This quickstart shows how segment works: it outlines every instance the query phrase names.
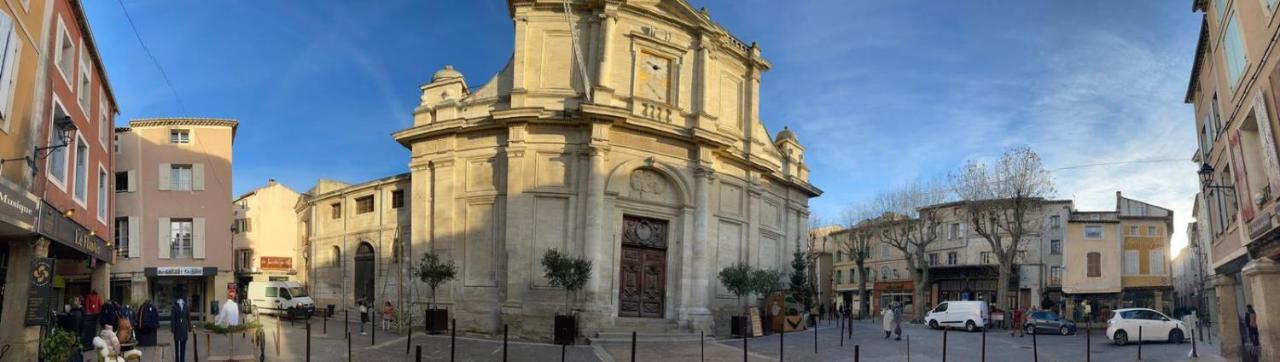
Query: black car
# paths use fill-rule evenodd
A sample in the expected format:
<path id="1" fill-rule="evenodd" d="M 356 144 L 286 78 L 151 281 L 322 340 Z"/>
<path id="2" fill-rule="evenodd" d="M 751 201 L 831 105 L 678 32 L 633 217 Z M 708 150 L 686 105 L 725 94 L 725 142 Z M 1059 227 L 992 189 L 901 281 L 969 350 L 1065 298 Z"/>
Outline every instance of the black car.
<path id="1" fill-rule="evenodd" d="M 1024 323 L 1025 332 L 1028 334 L 1043 333 L 1055 333 L 1063 335 L 1070 335 L 1076 333 L 1076 325 L 1071 321 L 1060 318 L 1057 314 L 1051 311 L 1038 311 L 1030 313 L 1026 318 L 1028 319 Z"/>

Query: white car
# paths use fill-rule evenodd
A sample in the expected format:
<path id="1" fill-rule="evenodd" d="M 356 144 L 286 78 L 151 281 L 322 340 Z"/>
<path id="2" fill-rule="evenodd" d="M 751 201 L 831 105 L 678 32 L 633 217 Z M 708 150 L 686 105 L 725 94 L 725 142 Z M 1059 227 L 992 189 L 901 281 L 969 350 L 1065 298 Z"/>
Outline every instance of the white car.
<path id="1" fill-rule="evenodd" d="M 933 329 L 946 328 L 963 328 L 969 332 L 973 332 L 985 327 L 989 322 L 989 308 L 986 301 L 948 301 L 940 304 L 926 314 L 924 322 Z"/>
<path id="2" fill-rule="evenodd" d="M 1171 343 L 1183 343 L 1189 335 L 1189 330 L 1183 322 L 1170 318 L 1155 310 L 1143 308 L 1127 308 L 1113 311 L 1111 318 L 1107 322 L 1108 326 L 1106 332 L 1107 337 L 1116 345 L 1124 345 L 1138 340 L 1141 333 L 1141 341 L 1167 341 Z"/>

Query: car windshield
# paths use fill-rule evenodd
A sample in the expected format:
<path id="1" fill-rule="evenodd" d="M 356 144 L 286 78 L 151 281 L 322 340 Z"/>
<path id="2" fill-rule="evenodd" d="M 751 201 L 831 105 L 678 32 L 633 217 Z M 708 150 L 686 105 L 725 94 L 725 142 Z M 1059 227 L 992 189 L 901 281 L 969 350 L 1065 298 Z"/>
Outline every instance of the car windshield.
<path id="1" fill-rule="evenodd" d="M 304 288 L 300 287 L 289 287 L 288 290 L 291 295 L 296 298 L 297 297 L 306 297 L 308 296 Z"/>

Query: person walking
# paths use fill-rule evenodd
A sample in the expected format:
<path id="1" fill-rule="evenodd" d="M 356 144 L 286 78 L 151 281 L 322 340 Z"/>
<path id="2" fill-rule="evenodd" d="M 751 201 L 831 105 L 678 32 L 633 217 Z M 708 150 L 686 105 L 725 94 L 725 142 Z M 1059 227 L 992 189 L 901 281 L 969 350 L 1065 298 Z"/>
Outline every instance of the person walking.
<path id="1" fill-rule="evenodd" d="M 888 339 L 891 335 L 893 331 L 894 312 L 890 306 L 886 306 L 882 312 L 882 329 L 885 335 L 884 339 Z"/>
<path id="2" fill-rule="evenodd" d="M 1083 317 L 1084 315 L 1086 325 L 1093 320 L 1092 307 L 1087 299 L 1083 303 Z"/>
<path id="3" fill-rule="evenodd" d="M 896 304 L 894 309 L 893 317 L 894 325 L 893 325 L 895 337 L 894 340 L 901 340 L 902 331 L 901 326 L 904 314 L 902 304 Z"/>
<path id="4" fill-rule="evenodd" d="M 1025 337 L 1023 323 L 1024 325 L 1024 318 L 1022 309 L 1015 307 L 1012 312 L 1012 319 L 1010 335 L 1013 336 Z"/>
<path id="5" fill-rule="evenodd" d="M 190 331 L 190 325 L 188 307 L 182 297 L 178 297 L 175 301 L 172 309 L 171 318 L 171 331 L 173 335 L 175 354 L 174 362 L 184 362 L 187 360 L 185 350 L 188 334 Z"/>
<path id="6" fill-rule="evenodd" d="M 389 330 L 393 320 L 394 310 L 393 305 L 388 301 L 384 301 L 384 307 L 382 313 L 382 325 L 381 327 L 384 332 Z"/>
<path id="7" fill-rule="evenodd" d="M 358 309 L 360 317 L 360 335 L 366 335 L 365 328 L 365 324 L 369 322 L 369 311 L 368 307 L 363 299 L 358 301 Z"/>

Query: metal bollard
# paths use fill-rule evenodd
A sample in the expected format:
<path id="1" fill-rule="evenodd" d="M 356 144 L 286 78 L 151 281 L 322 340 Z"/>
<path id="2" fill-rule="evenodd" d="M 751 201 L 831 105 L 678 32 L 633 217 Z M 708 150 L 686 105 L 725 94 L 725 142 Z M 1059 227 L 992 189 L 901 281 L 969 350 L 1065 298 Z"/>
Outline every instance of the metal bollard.
<path id="1" fill-rule="evenodd" d="M 565 344 L 561 344 L 563 345 L 560 345 L 560 362 L 564 362 L 564 352 L 566 348 L 569 348 L 569 345 Z"/>
<path id="2" fill-rule="evenodd" d="M 326 312 L 323 318 L 322 333 L 327 336 L 327 320 L 329 316 Z"/>
<path id="3" fill-rule="evenodd" d="M 450 361 L 454 361 L 456 354 L 455 355 L 456 347 L 456 317 L 452 321 L 451 337 L 450 346 Z"/>
<path id="4" fill-rule="evenodd" d="M 631 361 L 634 362 L 636 361 L 636 350 L 637 332 L 633 330 L 631 341 Z"/>
<path id="5" fill-rule="evenodd" d="M 1086 362 L 1091 362 L 1091 328 L 1088 324 L 1085 328 L 1086 330 Z"/>
<path id="6" fill-rule="evenodd" d="M 311 362 L 311 324 L 309 318 L 306 323 L 306 338 L 307 336 L 306 344 L 306 361 Z"/>
<path id="7" fill-rule="evenodd" d="M 1198 354 L 1195 336 L 1196 335 L 1196 331 L 1194 329 L 1190 331 L 1192 334 L 1191 338 L 1192 350 L 1191 357 L 1196 358 L 1198 358 Z"/>
<path id="8" fill-rule="evenodd" d="M 503 350 L 503 362 L 506 362 L 508 359 L 508 325 L 504 324 Z"/>
<path id="9" fill-rule="evenodd" d="M 780 343 L 779 360 L 781 361 L 786 360 L 783 358 L 785 354 L 785 345 L 784 341 L 785 337 L 784 338 L 785 332 L 785 326 L 782 332 L 781 330 L 779 334 L 780 338 Z"/>
<path id="10" fill-rule="evenodd" d="M 854 362 L 859 362 L 860 360 L 860 345 L 855 345 L 854 354 Z"/>
<path id="11" fill-rule="evenodd" d="M 344 327 L 344 333 L 348 334 L 349 336 L 350 330 L 349 326 L 350 322 L 350 310 L 346 310 L 345 312 Z"/>
<path id="12" fill-rule="evenodd" d="M 743 357 L 744 357 L 743 361 L 746 362 L 748 361 L 748 339 L 744 334 L 743 341 L 743 350 L 744 352 Z"/>
<path id="13" fill-rule="evenodd" d="M 987 328 L 984 326 L 982 330 L 981 354 L 981 361 L 985 361 L 985 350 L 986 342 Z"/>
<path id="14" fill-rule="evenodd" d="M 943 331 L 942 355 L 942 361 L 944 362 L 947 360 L 947 356 L 948 330 L 944 328 Z"/>
<path id="15" fill-rule="evenodd" d="M 346 336 L 348 355 L 348 362 L 352 362 L 352 350 L 351 343 L 352 339 L 349 331 L 348 333 L 347 331 Z"/>
<path id="16" fill-rule="evenodd" d="M 814 337 L 814 348 L 815 354 L 818 354 L 818 326 L 815 324 L 813 333 Z"/>
<path id="17" fill-rule="evenodd" d="M 705 333 L 704 331 L 700 331 L 700 361 L 705 361 Z"/>
<path id="18" fill-rule="evenodd" d="M 1038 362 L 1038 348 L 1037 337 L 1038 333 L 1032 333 L 1033 339 L 1033 361 Z"/>
<path id="19" fill-rule="evenodd" d="M 842 348 L 843 347 L 845 334 L 844 335 L 844 330 L 842 325 L 838 326 L 838 327 L 840 330 L 840 340 L 839 344 Z"/>
<path id="20" fill-rule="evenodd" d="M 412 326 L 412 312 L 408 312 L 407 315 L 408 322 L 407 332 L 406 347 L 406 354 L 408 354 L 410 350 L 410 346 L 412 345 L 412 337 L 413 333 Z"/>
<path id="21" fill-rule="evenodd" d="M 420 345 L 416 346 L 415 361 L 417 362 L 421 362 L 422 360 L 422 347 L 423 346 Z"/>
<path id="22" fill-rule="evenodd" d="M 908 334 L 906 341 L 906 346 L 907 362 L 910 362 L 910 338 Z"/>

